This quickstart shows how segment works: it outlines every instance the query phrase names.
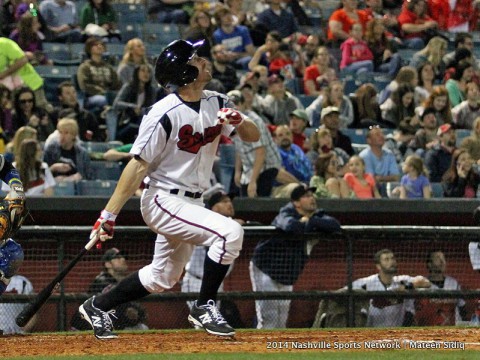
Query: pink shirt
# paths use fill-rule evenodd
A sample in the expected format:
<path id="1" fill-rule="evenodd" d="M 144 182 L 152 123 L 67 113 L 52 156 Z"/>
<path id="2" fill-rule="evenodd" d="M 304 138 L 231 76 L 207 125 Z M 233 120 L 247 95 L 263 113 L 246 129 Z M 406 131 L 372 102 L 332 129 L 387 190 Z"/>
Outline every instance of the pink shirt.
<path id="1" fill-rule="evenodd" d="M 354 174 L 349 172 L 344 175 L 344 178 L 347 184 L 355 193 L 357 198 L 364 199 L 374 198 L 374 189 L 376 185 L 375 180 L 371 174 L 364 174 L 363 177 L 367 184 L 363 185 L 360 181 Z"/>
<path id="2" fill-rule="evenodd" d="M 368 60 L 373 60 L 373 55 L 366 42 L 362 40 L 358 41 L 358 42 L 352 38 L 349 38 L 343 42 L 340 47 L 342 51 L 342 56 L 340 66 L 340 70 L 351 64 L 355 62 L 363 61 Z"/>

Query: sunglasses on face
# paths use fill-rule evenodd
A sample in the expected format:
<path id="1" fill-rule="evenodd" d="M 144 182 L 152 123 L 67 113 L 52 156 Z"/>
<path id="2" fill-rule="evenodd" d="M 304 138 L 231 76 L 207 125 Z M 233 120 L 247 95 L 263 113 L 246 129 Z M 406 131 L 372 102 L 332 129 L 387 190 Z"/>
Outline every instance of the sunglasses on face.
<path id="1" fill-rule="evenodd" d="M 29 99 L 23 99 L 19 100 L 20 104 L 33 103 L 33 98 Z"/>

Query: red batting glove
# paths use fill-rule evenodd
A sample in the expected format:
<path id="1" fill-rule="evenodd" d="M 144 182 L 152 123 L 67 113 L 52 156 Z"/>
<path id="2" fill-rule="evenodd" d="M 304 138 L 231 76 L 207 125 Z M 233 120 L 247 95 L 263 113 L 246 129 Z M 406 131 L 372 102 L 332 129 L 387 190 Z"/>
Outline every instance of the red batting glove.
<path id="1" fill-rule="evenodd" d="M 219 123 L 223 125 L 224 124 L 229 124 L 233 126 L 238 126 L 244 121 L 245 117 L 244 115 L 237 110 L 230 108 L 222 108 L 218 111 L 217 115 Z"/>
<path id="2" fill-rule="evenodd" d="M 114 231 L 115 220 L 117 215 L 111 213 L 103 209 L 100 216 L 97 220 L 92 229 L 90 236 L 90 240 L 96 238 L 98 242 L 98 240 L 105 241 L 110 239 L 113 237 Z"/>

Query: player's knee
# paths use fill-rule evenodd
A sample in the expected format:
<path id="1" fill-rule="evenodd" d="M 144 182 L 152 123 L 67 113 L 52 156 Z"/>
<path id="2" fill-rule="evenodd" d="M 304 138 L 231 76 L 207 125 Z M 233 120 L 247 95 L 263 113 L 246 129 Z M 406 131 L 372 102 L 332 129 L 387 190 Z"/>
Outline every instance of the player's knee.
<path id="1" fill-rule="evenodd" d="M 244 231 L 241 225 L 233 221 L 229 234 L 226 237 L 225 249 L 226 253 L 226 261 L 232 261 L 238 257 L 240 252 L 242 248 L 243 243 Z"/>

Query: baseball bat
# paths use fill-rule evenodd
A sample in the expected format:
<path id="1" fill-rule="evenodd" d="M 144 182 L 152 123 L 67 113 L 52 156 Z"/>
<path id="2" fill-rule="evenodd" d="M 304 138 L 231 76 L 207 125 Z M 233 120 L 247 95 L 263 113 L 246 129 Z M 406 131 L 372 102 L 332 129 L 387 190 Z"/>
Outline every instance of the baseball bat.
<path id="1" fill-rule="evenodd" d="M 70 271 L 78 262 L 85 254 L 88 251 L 96 244 L 97 240 L 94 236 L 85 246 L 75 257 L 39 294 L 29 303 L 25 307 L 16 318 L 16 324 L 21 327 L 25 326 L 31 319 L 40 308 L 41 308 L 51 295 L 54 290 Z"/>

